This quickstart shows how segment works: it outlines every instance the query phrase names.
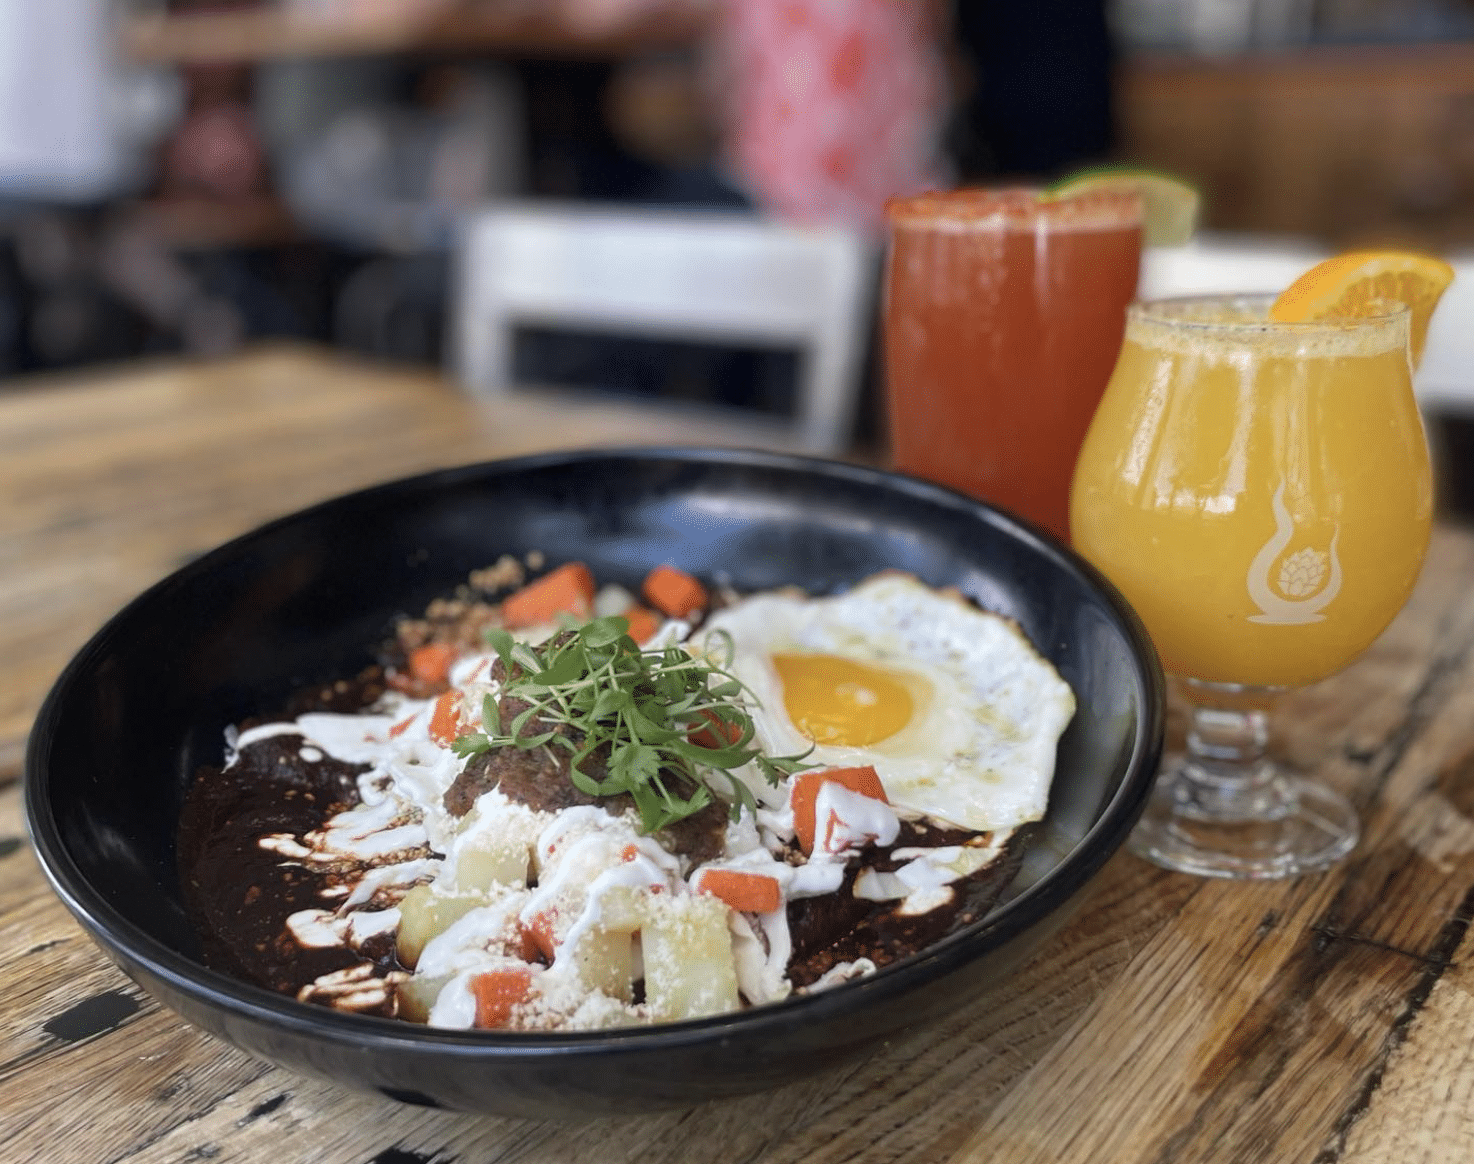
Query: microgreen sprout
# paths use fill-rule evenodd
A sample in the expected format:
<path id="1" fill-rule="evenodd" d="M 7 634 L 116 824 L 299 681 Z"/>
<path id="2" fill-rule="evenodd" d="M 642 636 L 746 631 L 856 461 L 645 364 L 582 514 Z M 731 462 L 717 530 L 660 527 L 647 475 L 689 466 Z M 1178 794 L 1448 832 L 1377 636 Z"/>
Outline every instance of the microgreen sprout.
<path id="1" fill-rule="evenodd" d="M 628 621 L 615 615 L 570 627 L 539 647 L 517 641 L 502 628 L 486 631 L 487 642 L 500 659 L 505 673 L 500 692 L 529 704 L 501 732 L 498 702 L 488 694 L 481 709 L 488 732 L 463 735 L 452 746 L 463 758 L 496 747 L 555 747 L 569 751 L 569 777 L 578 789 L 591 796 L 631 795 L 648 833 L 696 813 L 712 801 L 707 774 L 723 776 L 730 788 L 733 816 L 757 808 L 753 793 L 733 771 L 753 762 L 772 785 L 805 766 L 801 756 L 769 758 L 753 745 L 754 726 L 744 700 L 753 696 L 731 672 L 732 642 L 724 632 L 710 636 L 715 649 L 698 658 L 676 644 L 644 651 L 628 634 Z M 579 770 L 591 753 L 608 747 L 606 774 L 600 779 Z"/>

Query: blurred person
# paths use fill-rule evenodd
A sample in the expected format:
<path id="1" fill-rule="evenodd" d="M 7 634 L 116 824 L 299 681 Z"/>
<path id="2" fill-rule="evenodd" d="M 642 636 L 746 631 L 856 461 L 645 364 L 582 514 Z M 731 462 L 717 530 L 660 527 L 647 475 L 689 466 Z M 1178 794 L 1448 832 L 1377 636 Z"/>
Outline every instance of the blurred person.
<path id="1" fill-rule="evenodd" d="M 1114 143 L 1111 77 L 1115 56 L 1104 0 L 957 0 L 953 17 L 954 43 L 969 80 L 954 110 L 950 138 L 960 177 L 964 181 L 1048 177 L 1108 158 Z"/>
<path id="2" fill-rule="evenodd" d="M 23 299 L 18 316 L 0 323 L 24 367 L 56 367 L 133 353 L 151 326 L 181 327 L 200 302 L 187 276 L 152 238 L 113 210 L 120 200 L 139 194 L 151 177 L 151 147 L 178 112 L 178 90 L 167 73 L 124 66 L 113 50 L 115 5 L 109 0 L 0 0 L 0 200 Z"/>
<path id="3" fill-rule="evenodd" d="M 724 128 L 724 157 L 736 181 L 762 209 L 789 220 L 843 224 L 879 233 L 886 198 L 945 184 L 949 178 L 940 142 L 949 98 L 940 44 L 942 17 L 940 4 L 890 0 L 732 0 L 714 8 L 713 77 Z"/>
<path id="4" fill-rule="evenodd" d="M 165 197 L 223 202 L 242 201 L 263 196 L 270 184 L 265 158 L 250 105 L 254 71 L 250 64 L 229 62 L 188 63 L 179 69 L 185 95 L 182 114 L 158 154 L 157 193 Z"/>
<path id="5" fill-rule="evenodd" d="M 452 242 L 462 214 L 482 201 L 519 193 L 524 179 L 523 104 L 517 77 L 509 68 L 492 62 L 414 67 L 398 61 L 282 62 L 262 71 L 258 79 L 256 111 L 271 153 L 280 188 L 298 218 L 315 234 L 368 252 L 411 253 L 445 250 Z"/>
<path id="6" fill-rule="evenodd" d="M 886 198 L 950 184 L 951 175 L 943 144 L 951 93 L 945 51 L 948 42 L 948 0 L 687 0 L 687 7 L 706 12 L 707 37 L 701 48 L 702 93 L 715 130 L 711 159 L 704 168 L 684 162 L 660 189 L 666 201 L 690 204 L 701 196 L 711 206 L 739 206 L 789 222 L 843 226 L 863 232 L 879 245 L 883 229 Z M 792 368 L 754 361 L 761 353 L 739 353 L 745 358 L 712 360 L 704 376 L 708 392 L 729 403 L 754 404 L 753 384 L 761 383 L 758 406 L 780 412 L 792 410 Z M 592 31 L 607 31 L 637 17 L 670 8 L 670 0 L 556 0 L 565 17 Z M 872 442 L 878 426 L 876 338 L 871 335 L 864 365 L 856 441 Z M 644 85 L 656 104 L 669 96 L 650 94 L 680 83 L 645 65 Z M 698 143 L 701 135 L 691 126 L 676 126 L 679 138 Z M 638 85 L 626 85 L 626 108 L 638 102 Z M 625 63 L 624 75 L 641 65 Z"/>
<path id="7" fill-rule="evenodd" d="M 361 354 L 431 363 L 440 359 L 451 253 L 463 215 L 483 201 L 520 194 L 524 184 L 524 102 L 517 72 L 500 61 L 422 63 L 389 56 L 331 60 L 293 60 L 270 63 L 257 73 L 255 109 L 279 188 L 297 220 L 312 237 L 338 246 L 353 265 L 334 297 L 332 332 L 335 343 Z"/>
<path id="8" fill-rule="evenodd" d="M 709 25 L 705 86 L 719 134 L 711 190 L 736 189 L 757 210 L 791 221 L 840 224 L 879 233 L 885 198 L 945 184 L 950 175 L 941 143 L 950 99 L 943 53 L 947 4 L 940 0 L 689 0 L 682 7 L 704 12 Z M 671 0 L 558 0 L 563 17 L 588 34 L 608 32 L 640 16 L 672 8 Z"/>

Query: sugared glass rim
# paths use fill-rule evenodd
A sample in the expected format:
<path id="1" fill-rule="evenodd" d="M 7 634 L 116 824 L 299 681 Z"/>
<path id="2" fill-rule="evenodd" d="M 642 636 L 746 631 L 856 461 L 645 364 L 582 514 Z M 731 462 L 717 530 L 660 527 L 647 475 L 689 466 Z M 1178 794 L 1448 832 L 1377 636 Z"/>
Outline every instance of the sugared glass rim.
<path id="1" fill-rule="evenodd" d="M 1067 229 L 1119 229 L 1142 225 L 1145 209 L 1139 192 L 1123 190 L 1099 190 L 1058 198 L 1047 198 L 1045 187 L 1023 184 L 990 187 L 970 186 L 892 196 L 883 205 L 889 226 L 954 231 L 1011 229 L 1030 230 L 1042 225 Z"/>
<path id="2" fill-rule="evenodd" d="M 1134 301 L 1127 308 L 1128 322 L 1140 322 L 1192 332 L 1228 336 L 1239 334 L 1338 333 L 1410 323 L 1411 311 L 1407 305 L 1391 299 L 1381 301 L 1379 313 L 1351 318 L 1290 322 L 1274 321 L 1267 318 L 1269 309 L 1278 296 L 1274 293 L 1227 292 L 1163 297 Z M 1244 318 L 1193 318 L 1193 309 L 1221 308 L 1242 305 Z"/>

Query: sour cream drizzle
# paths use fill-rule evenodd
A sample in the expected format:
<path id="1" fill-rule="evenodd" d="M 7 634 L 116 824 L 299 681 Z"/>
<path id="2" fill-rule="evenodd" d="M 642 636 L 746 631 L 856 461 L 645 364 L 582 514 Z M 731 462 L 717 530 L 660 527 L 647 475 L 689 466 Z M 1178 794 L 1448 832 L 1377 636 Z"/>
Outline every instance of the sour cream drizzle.
<path id="1" fill-rule="evenodd" d="M 287 929 L 303 947 L 357 946 L 395 931 L 401 919 L 395 904 L 411 886 L 432 884 L 432 894 L 465 895 L 458 872 L 470 857 L 501 845 L 513 874 L 511 884 L 495 885 L 423 946 L 415 966 L 417 978 L 444 979 L 427 1017 L 436 1026 L 467 1028 L 476 1020 L 475 976 L 508 963 L 522 967 L 528 931 L 546 932 L 554 946 L 551 966 L 533 966 L 535 990 L 552 1025 L 604 1025 L 641 1019 L 640 1007 L 604 996 L 593 999 L 577 981 L 575 954 L 590 935 L 613 923 L 612 902 L 629 900 L 626 891 L 672 899 L 701 893 L 709 870 L 747 871 L 774 878 L 785 905 L 765 914 L 728 913 L 737 986 L 749 1004 L 779 1000 L 793 991 L 786 971 L 793 947 L 785 902 L 839 891 L 848 865 L 868 845 L 893 845 L 901 823 L 893 807 L 833 782 L 823 783 L 815 799 L 816 849 L 806 863 L 790 864 L 795 825 L 786 787 L 760 789 L 760 807 L 728 824 L 722 855 L 698 869 L 639 831 L 637 818 L 588 804 L 550 813 L 533 810 L 491 789 L 464 818 L 447 813 L 443 800 L 464 762 L 428 735 L 435 702 L 390 695 L 374 714 L 315 713 L 234 733 L 228 738 L 227 767 L 254 743 L 293 734 L 302 738 L 299 754 L 308 763 L 325 756 L 367 768 L 357 779 L 358 803 L 302 837 L 279 835 L 260 840 L 288 862 L 357 867 L 356 877 L 323 895 L 336 906 L 299 911 L 287 919 Z M 950 899 L 949 884 L 997 855 L 998 849 L 953 848 L 898 850 L 909 861 L 893 873 L 860 872 L 854 892 L 873 901 L 902 900 L 904 911 L 919 912 Z M 462 724 L 477 730 L 484 696 L 495 693 L 488 656 L 472 656 L 454 665 L 451 682 L 461 689 Z M 384 999 L 384 989 L 341 971 L 303 991 L 347 1008 L 347 1000 Z M 874 969 L 864 959 L 836 967 L 810 990 Z M 682 639 L 690 627 L 672 622 L 661 634 L 661 644 Z M 524 870 L 517 870 L 519 845 L 528 854 Z"/>

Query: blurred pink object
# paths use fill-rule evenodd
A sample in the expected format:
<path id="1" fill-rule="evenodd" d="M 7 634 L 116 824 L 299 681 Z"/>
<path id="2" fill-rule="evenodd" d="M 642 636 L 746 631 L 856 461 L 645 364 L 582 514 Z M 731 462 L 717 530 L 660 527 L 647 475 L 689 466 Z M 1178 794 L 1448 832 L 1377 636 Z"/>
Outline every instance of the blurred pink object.
<path id="1" fill-rule="evenodd" d="M 365 24 L 385 23 L 390 24 L 417 20 L 459 6 L 461 0 L 288 0 L 286 7 L 293 15 L 330 20 L 346 19 Z"/>
<path id="2" fill-rule="evenodd" d="M 946 184 L 939 139 L 948 96 L 930 5 L 912 0 L 845 0 L 729 0 L 714 7 L 719 99 L 724 102 L 728 161 L 739 181 L 764 209 L 791 220 L 848 224 L 879 232 L 884 199 Z"/>
<path id="3" fill-rule="evenodd" d="M 188 114 L 165 148 L 162 160 L 161 186 L 169 195 L 202 197 L 227 200 L 243 198 L 263 190 L 267 183 L 266 163 L 251 111 L 243 101 L 228 101 L 199 106 Z"/>

